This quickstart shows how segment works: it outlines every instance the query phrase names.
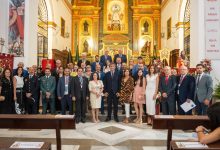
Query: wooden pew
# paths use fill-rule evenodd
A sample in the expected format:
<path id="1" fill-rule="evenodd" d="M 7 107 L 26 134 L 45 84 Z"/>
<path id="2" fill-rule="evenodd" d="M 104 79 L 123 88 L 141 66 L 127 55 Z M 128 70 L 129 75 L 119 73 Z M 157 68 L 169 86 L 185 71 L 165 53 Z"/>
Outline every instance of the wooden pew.
<path id="1" fill-rule="evenodd" d="M 55 129 L 56 131 L 56 136 L 57 150 L 61 150 L 61 136 L 60 129 L 75 129 L 75 117 L 72 115 L 29 115 L 16 115 L 0 114 L 0 128 L 4 128 L 23 129 Z"/>
<path id="2" fill-rule="evenodd" d="M 206 128 L 210 128 L 211 124 L 207 116 L 194 116 L 176 115 L 172 116 L 160 115 L 155 115 L 153 118 L 153 126 L 152 124 L 153 129 L 168 129 L 167 140 L 167 150 L 169 150 L 170 146 L 170 143 L 172 139 L 172 131 L 173 129 L 182 130 L 195 130 L 196 127 L 200 125 L 202 125 L 206 127 Z"/>
<path id="3" fill-rule="evenodd" d="M 198 150 L 198 148 L 178 148 L 178 145 L 177 147 L 176 142 L 191 142 L 189 141 L 181 141 L 177 140 L 179 141 L 171 141 L 170 148 L 170 150 Z M 215 143 L 209 144 L 208 143 L 208 148 L 202 148 L 202 150 L 220 150 L 220 141 Z"/>

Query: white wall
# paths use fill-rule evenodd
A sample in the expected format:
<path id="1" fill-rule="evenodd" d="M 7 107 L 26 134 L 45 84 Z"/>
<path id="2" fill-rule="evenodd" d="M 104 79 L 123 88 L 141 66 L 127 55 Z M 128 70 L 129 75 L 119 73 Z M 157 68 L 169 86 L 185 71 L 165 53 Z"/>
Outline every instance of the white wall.
<path id="1" fill-rule="evenodd" d="M 202 60 L 206 58 L 205 53 L 205 16 L 204 18 L 205 12 L 205 6 L 204 4 L 205 0 L 191 0 L 191 32 L 190 30 L 191 38 L 191 46 L 190 44 L 191 52 L 191 66 L 194 66 Z M 212 62 L 212 66 L 213 70 L 211 73 L 212 78 L 213 76 L 214 84 L 217 84 L 220 80 L 220 73 L 219 69 L 220 65 L 220 60 L 211 60 Z"/>
<path id="2" fill-rule="evenodd" d="M 7 46 L 4 46 L 2 51 L 3 53 L 7 53 L 8 49 L 7 51 L 8 36 L 8 32 L 9 18 L 8 11 L 9 13 L 8 0 L 1 0 L 0 16 L 0 21 L 1 19 L 0 26 L 0 37 L 4 39 L 5 41 L 5 45 Z"/>
<path id="3" fill-rule="evenodd" d="M 179 39 L 179 30 L 176 30 L 175 26 L 179 21 L 179 8 L 181 0 L 169 0 L 166 5 L 162 8 L 161 13 L 161 33 L 165 33 L 164 39 L 163 37 L 161 40 L 161 48 L 169 48 L 167 49 L 172 50 L 180 48 Z M 167 22 L 170 17 L 171 17 L 171 23 L 173 28 L 171 30 L 172 34 L 173 33 L 169 39 L 167 41 Z"/>
<path id="4" fill-rule="evenodd" d="M 51 13 L 49 13 L 49 21 L 55 22 L 57 25 L 57 27 L 55 28 L 50 28 L 49 31 L 49 48 L 48 52 L 49 54 L 49 58 L 52 58 L 52 49 L 64 50 L 67 47 L 69 50 L 71 47 L 71 26 L 72 20 L 71 11 L 68 9 L 63 0 L 58 0 L 60 1 L 54 0 L 50 0 L 49 3 L 47 2 L 47 6 L 49 4 L 48 9 L 53 9 L 48 11 L 51 11 Z M 65 21 L 65 32 L 68 32 L 69 34 L 69 38 L 65 38 L 61 36 L 61 16 Z"/>

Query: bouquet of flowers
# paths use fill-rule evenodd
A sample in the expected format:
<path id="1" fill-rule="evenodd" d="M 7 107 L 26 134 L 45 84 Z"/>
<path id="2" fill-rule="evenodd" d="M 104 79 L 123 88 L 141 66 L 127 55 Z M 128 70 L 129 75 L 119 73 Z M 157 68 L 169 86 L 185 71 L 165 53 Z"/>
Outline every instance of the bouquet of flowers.
<path id="1" fill-rule="evenodd" d="M 205 72 L 210 73 L 212 70 L 211 64 L 211 60 L 207 59 L 205 59 L 199 62 L 204 65 L 205 69 Z"/>

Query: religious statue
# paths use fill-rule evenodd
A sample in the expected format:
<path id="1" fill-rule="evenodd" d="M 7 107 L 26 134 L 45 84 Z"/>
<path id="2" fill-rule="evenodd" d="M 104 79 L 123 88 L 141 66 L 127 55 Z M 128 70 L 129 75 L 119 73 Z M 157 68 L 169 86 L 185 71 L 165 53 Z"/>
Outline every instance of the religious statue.
<path id="1" fill-rule="evenodd" d="M 146 20 L 143 25 L 144 32 L 147 33 L 148 33 L 149 24 Z"/>
<path id="2" fill-rule="evenodd" d="M 120 30 L 121 28 L 121 22 L 120 21 L 123 16 L 121 16 L 120 11 L 121 9 L 119 5 L 116 4 L 112 6 L 112 10 L 113 14 L 110 16 L 112 17 L 111 20 L 112 18 L 111 22 L 112 26 L 112 30 Z"/>
<path id="3" fill-rule="evenodd" d="M 145 45 L 142 47 L 141 52 L 142 57 L 143 56 L 147 56 L 151 54 L 150 53 L 151 42 L 146 41 Z M 149 56 L 149 57 L 150 57 L 151 56 Z"/>
<path id="4" fill-rule="evenodd" d="M 87 33 L 88 33 L 88 29 L 89 25 L 87 21 L 86 20 L 83 24 L 84 28 L 84 32 Z"/>
<path id="5" fill-rule="evenodd" d="M 89 45 L 87 40 L 85 40 L 83 44 L 84 48 L 83 52 L 89 53 L 88 52 Z"/>

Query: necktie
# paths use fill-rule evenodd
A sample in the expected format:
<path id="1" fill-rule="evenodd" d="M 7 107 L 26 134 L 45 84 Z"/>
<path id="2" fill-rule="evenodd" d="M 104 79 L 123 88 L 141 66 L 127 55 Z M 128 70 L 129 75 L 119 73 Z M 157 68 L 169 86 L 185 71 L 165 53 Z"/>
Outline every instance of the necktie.
<path id="1" fill-rule="evenodd" d="M 113 78 L 114 74 L 112 70 L 111 75 L 112 79 Z"/>
<path id="2" fill-rule="evenodd" d="M 29 78 L 30 80 L 32 77 L 32 75 L 30 75 Z"/>
<path id="3" fill-rule="evenodd" d="M 82 89 L 83 84 L 83 80 L 82 76 L 79 77 L 81 87 Z"/>
<path id="4" fill-rule="evenodd" d="M 198 74 L 197 78 L 197 82 L 196 83 L 198 88 L 198 86 L 200 80 L 200 76 L 202 75 Z"/>
<path id="5" fill-rule="evenodd" d="M 67 75 L 65 78 L 65 84 L 68 84 L 69 80 L 69 77 Z"/>
<path id="6" fill-rule="evenodd" d="M 181 84 L 184 78 L 184 76 L 182 74 L 180 78 L 179 84 Z"/>
<path id="7" fill-rule="evenodd" d="M 165 79 L 166 86 L 168 83 L 169 76 L 166 76 Z"/>

